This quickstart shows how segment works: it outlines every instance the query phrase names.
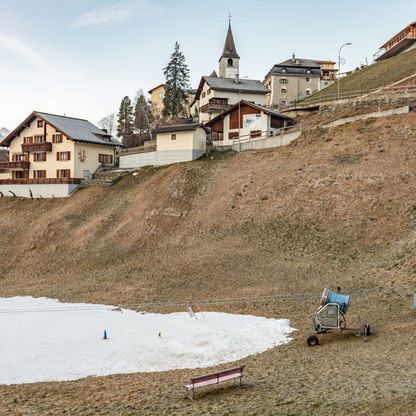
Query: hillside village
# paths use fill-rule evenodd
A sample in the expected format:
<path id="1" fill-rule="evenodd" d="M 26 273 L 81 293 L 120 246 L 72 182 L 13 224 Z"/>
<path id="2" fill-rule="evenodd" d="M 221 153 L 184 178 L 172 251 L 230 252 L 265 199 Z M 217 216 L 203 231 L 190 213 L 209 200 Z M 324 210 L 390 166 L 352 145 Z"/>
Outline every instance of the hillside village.
<path id="1" fill-rule="evenodd" d="M 131 145 L 133 126 L 128 126 L 130 116 L 122 113 L 122 109 L 130 109 L 130 99 L 125 97 L 120 108 L 118 131 L 120 136 L 117 140 L 112 138 L 113 120 L 107 128 L 99 128 L 85 120 L 34 111 L 2 139 L 0 145 L 8 150 L 8 155 L 3 151 L 3 159 L 0 163 L 0 193 L 5 196 L 44 197 L 67 197 L 81 185 L 103 176 L 101 171 L 108 171 L 117 167 L 134 170 L 149 165 L 162 165 L 195 160 L 210 152 L 212 148 L 239 150 L 246 146 L 274 147 L 287 144 L 296 139 L 300 134 L 298 118 L 302 101 L 320 95 L 320 103 L 336 82 L 338 90 L 336 100 L 350 98 L 343 87 L 354 74 L 341 74 L 341 69 L 334 61 L 300 58 L 293 53 L 292 57 L 273 66 L 266 74 L 263 81 L 240 77 L 240 60 L 233 34 L 230 20 L 218 68 L 208 76 L 202 76 L 197 89 L 181 91 L 179 85 L 174 88 L 180 90 L 174 98 L 181 109 L 177 115 L 166 116 L 166 85 L 163 83 L 149 90 L 150 108 L 145 101 L 144 96 L 140 96 L 136 105 L 141 116 L 138 129 L 145 132 L 145 140 L 138 148 Z M 375 65 L 380 65 L 384 61 L 414 49 L 416 24 L 412 23 L 383 45 L 375 56 Z M 104 173 L 104 183 L 109 183 L 124 175 L 121 171 L 117 174 Z M 184 60 L 177 44 L 174 55 Z M 305 115 L 320 107 L 304 108 Z M 406 79 L 397 81 L 406 83 Z M 328 100 L 334 99 L 328 94 Z"/>
<path id="2" fill-rule="evenodd" d="M 345 72 L 341 52 L 352 45 L 343 42 L 336 57 L 299 55 L 295 52 L 264 69 L 264 79 L 241 77 L 240 63 L 251 58 L 243 55 L 229 19 L 223 42 L 197 85 L 189 85 L 185 59 L 178 42 L 159 82 L 134 98 L 123 96 L 117 118 L 112 113 L 97 122 L 36 109 L 22 116 L 18 125 L 0 130 L 0 324 L 0 416 L 101 415 L 139 416 L 242 415 L 288 416 L 413 415 L 416 408 L 416 383 L 414 361 L 416 318 L 416 22 L 411 23 L 388 39 L 374 39 L 374 61 Z M 180 66 L 183 79 L 171 77 Z"/>

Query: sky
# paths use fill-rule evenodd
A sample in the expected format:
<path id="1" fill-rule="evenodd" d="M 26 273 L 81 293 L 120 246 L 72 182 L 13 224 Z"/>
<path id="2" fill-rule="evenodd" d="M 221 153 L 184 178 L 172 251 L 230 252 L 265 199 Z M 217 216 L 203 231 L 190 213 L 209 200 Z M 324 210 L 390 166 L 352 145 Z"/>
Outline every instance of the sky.
<path id="1" fill-rule="evenodd" d="M 273 65 L 291 57 L 293 52 L 300 58 L 337 60 L 339 47 L 346 42 L 353 43 L 342 51 L 346 62 L 341 71 L 352 69 L 366 62 L 370 63 L 378 47 L 416 18 L 416 4 L 414 0 L 346 0 L 337 2 L 301 0 L 290 2 L 285 0 L 134 0 L 0 0 L 0 127 L 14 128 L 34 110 L 85 118 L 94 123 L 111 112 L 117 112 L 121 99 L 128 94 L 132 98 L 139 89 L 148 90 L 164 81 L 162 70 L 169 60 L 175 41 L 179 42 L 190 70 L 192 88 L 196 88 L 202 75 L 209 75 L 217 67 L 224 43 L 228 24 L 228 13 L 232 15 L 232 26 L 237 49 L 240 56 L 240 76 L 262 80 Z"/>

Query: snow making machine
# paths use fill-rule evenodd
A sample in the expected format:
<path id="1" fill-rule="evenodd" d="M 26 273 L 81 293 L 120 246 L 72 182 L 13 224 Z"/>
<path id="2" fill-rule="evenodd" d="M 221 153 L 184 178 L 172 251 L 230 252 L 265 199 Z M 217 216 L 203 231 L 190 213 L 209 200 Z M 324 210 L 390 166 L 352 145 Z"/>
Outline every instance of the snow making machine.
<path id="1" fill-rule="evenodd" d="M 336 332 L 340 333 L 349 331 L 358 336 L 364 336 L 364 341 L 370 334 L 370 324 L 366 321 L 357 327 L 348 327 L 345 316 L 349 308 L 350 300 L 350 295 L 342 294 L 325 288 L 322 295 L 319 307 L 313 316 L 313 327 L 314 335 L 307 336 L 307 344 L 310 346 L 314 346 L 319 345 L 319 341 L 318 334 L 324 334 L 330 332 Z"/>

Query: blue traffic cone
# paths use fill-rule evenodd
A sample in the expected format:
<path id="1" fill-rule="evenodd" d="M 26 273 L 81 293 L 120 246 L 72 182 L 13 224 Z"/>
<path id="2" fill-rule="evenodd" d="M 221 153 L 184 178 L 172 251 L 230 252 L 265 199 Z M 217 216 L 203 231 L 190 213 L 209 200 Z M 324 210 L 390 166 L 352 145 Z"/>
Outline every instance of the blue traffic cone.
<path id="1" fill-rule="evenodd" d="M 108 331 L 104 330 L 103 340 L 107 340 L 108 339 L 107 332 Z"/>

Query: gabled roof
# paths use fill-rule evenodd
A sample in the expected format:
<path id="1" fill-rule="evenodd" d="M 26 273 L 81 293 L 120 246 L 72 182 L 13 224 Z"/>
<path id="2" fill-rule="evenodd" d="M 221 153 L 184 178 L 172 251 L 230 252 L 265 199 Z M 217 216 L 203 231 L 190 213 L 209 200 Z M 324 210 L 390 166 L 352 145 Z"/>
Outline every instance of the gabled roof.
<path id="1" fill-rule="evenodd" d="M 149 94 L 153 93 L 151 92 L 161 87 L 165 87 L 165 85 L 166 84 L 162 83 L 158 85 L 148 91 Z"/>
<path id="2" fill-rule="evenodd" d="M 260 94 L 266 94 L 270 91 L 260 80 L 240 79 L 238 83 L 233 79 L 229 78 L 213 76 L 202 76 L 195 98 L 195 100 L 198 100 L 203 88 L 205 81 L 211 89 L 218 91 L 239 92 L 243 93 Z"/>
<path id="3" fill-rule="evenodd" d="M 235 104 L 225 111 L 215 117 L 206 123 L 207 126 L 209 126 L 237 109 L 238 109 L 238 107 L 242 105 L 242 104 L 253 108 L 259 110 L 264 113 L 272 116 L 278 118 L 286 120 L 293 120 L 289 117 L 272 110 L 269 108 L 243 100 L 239 101 L 241 102 Z"/>
<path id="4" fill-rule="evenodd" d="M 240 58 L 236 50 L 235 44 L 231 27 L 231 23 L 229 23 L 229 25 L 225 42 L 221 58 L 219 59 L 226 58 L 235 58 L 239 59 Z"/>
<path id="5" fill-rule="evenodd" d="M 0 146 L 9 146 L 12 140 L 16 137 L 37 118 L 42 119 L 56 129 L 61 132 L 71 140 L 94 144 L 112 146 L 124 146 L 109 134 L 94 125 L 87 120 L 57 115 L 34 111 L 14 130 L 0 143 Z"/>
<path id="6" fill-rule="evenodd" d="M 315 60 L 299 58 L 295 57 L 294 59 L 292 58 L 278 64 L 276 65 L 281 66 L 285 66 L 304 67 L 316 67 L 321 68 L 321 66 L 319 62 Z"/>
<path id="7" fill-rule="evenodd" d="M 323 63 L 333 63 L 329 61 L 319 61 L 315 60 L 298 58 L 294 57 L 278 64 L 275 64 L 265 77 L 265 79 L 272 74 L 290 75 L 305 76 L 321 76 L 321 69 Z"/>
<path id="8" fill-rule="evenodd" d="M 189 131 L 193 131 L 199 128 L 203 128 L 204 130 L 208 132 L 208 129 L 202 124 L 196 123 L 198 124 L 192 123 L 194 124 L 183 124 L 166 126 L 162 126 L 154 130 L 154 133 L 169 133 L 174 132 Z"/>

